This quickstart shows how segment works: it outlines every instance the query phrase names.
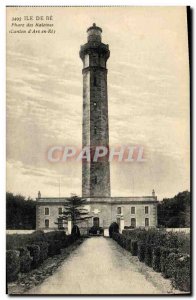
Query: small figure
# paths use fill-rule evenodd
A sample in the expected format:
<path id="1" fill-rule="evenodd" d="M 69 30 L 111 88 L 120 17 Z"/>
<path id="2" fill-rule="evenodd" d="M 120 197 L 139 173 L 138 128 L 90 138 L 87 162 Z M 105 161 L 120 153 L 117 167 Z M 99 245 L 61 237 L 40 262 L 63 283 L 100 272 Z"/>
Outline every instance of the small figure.
<path id="1" fill-rule="evenodd" d="M 41 197 L 41 193 L 42 192 L 38 191 L 38 196 L 39 200 Z"/>

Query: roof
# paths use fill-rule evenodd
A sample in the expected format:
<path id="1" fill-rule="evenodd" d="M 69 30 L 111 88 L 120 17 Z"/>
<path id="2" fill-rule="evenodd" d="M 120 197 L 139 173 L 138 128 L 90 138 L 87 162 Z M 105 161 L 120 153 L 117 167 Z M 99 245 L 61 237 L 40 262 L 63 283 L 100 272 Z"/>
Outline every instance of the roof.
<path id="1" fill-rule="evenodd" d="M 102 29 L 99 27 L 95 25 L 97 24 L 93 23 L 93 25 L 88 28 L 87 31 L 88 32 L 90 30 L 94 29 L 98 30 L 102 32 Z"/>
<path id="2" fill-rule="evenodd" d="M 146 203 L 153 203 L 157 202 L 157 197 L 149 196 L 143 196 L 141 197 L 135 196 L 131 197 L 89 197 L 91 198 L 85 197 L 89 203 L 90 204 L 121 204 Z M 65 204 L 65 202 L 71 197 L 45 197 L 41 198 L 38 198 L 36 199 L 37 203 L 42 204 L 50 204 L 54 205 L 56 204 L 61 205 Z"/>

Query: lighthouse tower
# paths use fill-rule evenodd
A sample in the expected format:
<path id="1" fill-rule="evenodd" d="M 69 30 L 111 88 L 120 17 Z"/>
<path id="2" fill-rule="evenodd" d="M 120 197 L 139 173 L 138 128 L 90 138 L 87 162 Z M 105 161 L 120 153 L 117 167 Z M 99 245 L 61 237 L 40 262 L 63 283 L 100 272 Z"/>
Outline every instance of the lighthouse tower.
<path id="1" fill-rule="evenodd" d="M 109 151 L 109 139 L 108 116 L 108 106 L 107 83 L 107 73 L 106 62 L 110 55 L 109 46 L 103 43 L 101 37 L 102 29 L 94 24 L 87 31 L 87 43 L 80 47 L 80 57 L 83 62 L 83 67 L 82 71 L 83 77 L 83 131 L 82 133 L 83 147 L 90 147 L 92 155 L 93 153 L 94 155 L 95 147 L 100 146 L 105 146 Z M 82 197 L 110 197 L 110 167 L 108 157 L 106 156 L 96 161 L 83 159 L 82 166 Z"/>

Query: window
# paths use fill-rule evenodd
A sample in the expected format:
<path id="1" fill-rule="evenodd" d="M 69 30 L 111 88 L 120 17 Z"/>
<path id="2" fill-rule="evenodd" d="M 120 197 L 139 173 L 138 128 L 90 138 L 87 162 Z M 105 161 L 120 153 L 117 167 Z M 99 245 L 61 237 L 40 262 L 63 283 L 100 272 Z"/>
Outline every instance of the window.
<path id="1" fill-rule="evenodd" d="M 62 207 L 59 207 L 58 210 L 58 214 L 61 215 L 63 211 Z"/>
<path id="2" fill-rule="evenodd" d="M 45 215 L 49 215 L 49 208 L 47 206 L 45 209 Z"/>
<path id="3" fill-rule="evenodd" d="M 117 207 L 117 214 L 121 214 L 121 210 L 122 212 L 121 208 L 122 207 Z"/>
<path id="4" fill-rule="evenodd" d="M 149 218 L 145 218 L 145 227 L 148 227 L 149 225 Z"/>
<path id="5" fill-rule="evenodd" d="M 59 218 L 58 219 L 58 229 L 64 229 L 63 224 L 63 220 Z"/>
<path id="6" fill-rule="evenodd" d="M 49 220 L 47 219 L 45 219 L 45 228 L 49 228 Z"/>
<path id="7" fill-rule="evenodd" d="M 84 68 L 89 67 L 89 55 L 87 55 L 89 54 L 85 55 L 84 60 Z"/>
<path id="8" fill-rule="evenodd" d="M 135 207 L 131 207 L 131 214 L 135 214 Z"/>
<path id="9" fill-rule="evenodd" d="M 149 207 L 147 206 L 145 206 L 145 214 L 148 214 L 149 212 Z"/>
<path id="10" fill-rule="evenodd" d="M 131 227 L 135 228 L 136 226 L 136 219 L 135 218 L 131 218 Z"/>

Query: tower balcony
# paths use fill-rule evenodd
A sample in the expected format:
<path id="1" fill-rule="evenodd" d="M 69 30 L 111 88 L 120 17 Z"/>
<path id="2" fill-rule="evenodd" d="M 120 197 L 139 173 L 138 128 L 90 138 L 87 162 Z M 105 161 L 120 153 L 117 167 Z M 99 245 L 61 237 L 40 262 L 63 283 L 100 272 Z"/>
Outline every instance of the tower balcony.
<path id="1" fill-rule="evenodd" d="M 109 46 L 110 45 L 98 42 L 91 42 L 91 41 L 85 44 L 80 47 L 80 51 L 79 54 L 81 59 L 84 60 L 85 55 L 87 55 L 88 53 L 89 56 L 95 53 L 99 54 L 101 57 L 101 55 L 105 57 L 106 61 L 108 59 L 110 55 Z"/>

